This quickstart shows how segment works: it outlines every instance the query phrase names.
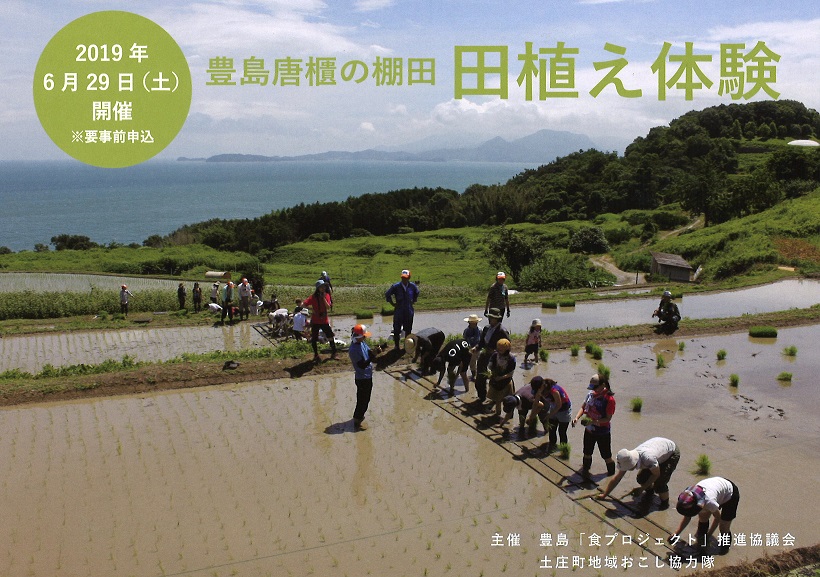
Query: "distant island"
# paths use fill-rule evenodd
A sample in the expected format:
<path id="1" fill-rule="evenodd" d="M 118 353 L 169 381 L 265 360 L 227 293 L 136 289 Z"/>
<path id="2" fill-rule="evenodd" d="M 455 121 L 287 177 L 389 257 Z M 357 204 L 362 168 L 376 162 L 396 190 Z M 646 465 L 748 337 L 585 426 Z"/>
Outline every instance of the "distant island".
<path id="1" fill-rule="evenodd" d="M 191 158 L 179 157 L 177 161 L 233 162 L 321 161 L 413 161 L 436 162 L 459 161 L 490 162 L 516 162 L 544 164 L 577 151 L 596 148 L 589 136 L 563 131 L 556 131 L 544 129 L 525 137 L 510 141 L 497 137 L 471 147 L 437 149 L 419 152 L 391 151 L 372 149 L 354 152 L 342 151 L 330 151 L 322 153 L 293 156 L 270 156 L 232 153 L 215 155 L 207 158 Z"/>

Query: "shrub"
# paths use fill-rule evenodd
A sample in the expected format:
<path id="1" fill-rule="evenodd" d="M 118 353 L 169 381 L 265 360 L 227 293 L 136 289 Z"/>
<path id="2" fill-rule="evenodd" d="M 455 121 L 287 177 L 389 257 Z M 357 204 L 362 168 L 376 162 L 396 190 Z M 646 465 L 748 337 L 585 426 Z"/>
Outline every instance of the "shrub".
<path id="1" fill-rule="evenodd" d="M 739 383 L 739 376 L 736 374 L 731 374 L 730 377 L 730 386 L 734 387 L 738 387 Z"/>
<path id="2" fill-rule="evenodd" d="M 572 345 L 570 348 L 571 355 L 572 357 L 576 357 L 579 355 L 579 351 L 580 349 L 579 345 Z"/>
<path id="3" fill-rule="evenodd" d="M 722 349 L 720 349 L 717 353 L 717 360 L 721 361 L 725 360 L 727 354 L 726 350 Z"/>
<path id="4" fill-rule="evenodd" d="M 616 263 L 619 268 L 624 271 L 639 271 L 648 272 L 651 267 L 651 255 L 648 253 L 632 253 L 616 257 Z"/>
<path id="5" fill-rule="evenodd" d="M 796 346 L 791 345 L 791 346 L 784 348 L 783 354 L 788 356 L 795 357 L 797 353 L 798 350 Z"/>
<path id="6" fill-rule="evenodd" d="M 615 276 L 610 273 L 591 264 L 585 255 L 549 252 L 541 255 L 531 264 L 524 266 L 516 279 L 518 286 L 521 290 L 533 292 L 540 291 L 549 291 L 576 288 L 585 288 L 603 286 L 611 286 L 615 280 Z"/>
<path id="7" fill-rule="evenodd" d="M 642 412 L 643 401 L 641 397 L 636 397 L 631 399 L 630 403 L 632 411 L 638 413 Z"/>
<path id="8" fill-rule="evenodd" d="M 749 328 L 749 335 L 753 337 L 762 338 L 777 338 L 777 329 L 773 327 L 769 326 L 754 326 Z"/>
<path id="9" fill-rule="evenodd" d="M 711 462 L 709 458 L 706 454 L 700 454 L 696 460 L 695 465 L 695 469 L 693 472 L 694 474 L 704 476 L 709 475 L 712 466 Z"/>
<path id="10" fill-rule="evenodd" d="M 587 226 L 578 229 L 572 236 L 569 243 L 569 251 L 572 253 L 584 253 L 599 254 L 609 252 L 610 248 L 603 230 L 599 227 L 591 227 Z"/>
<path id="11" fill-rule="evenodd" d="M 788 372 L 781 372 L 777 377 L 778 382 L 779 381 L 786 382 L 791 382 L 793 375 L 792 373 Z"/>

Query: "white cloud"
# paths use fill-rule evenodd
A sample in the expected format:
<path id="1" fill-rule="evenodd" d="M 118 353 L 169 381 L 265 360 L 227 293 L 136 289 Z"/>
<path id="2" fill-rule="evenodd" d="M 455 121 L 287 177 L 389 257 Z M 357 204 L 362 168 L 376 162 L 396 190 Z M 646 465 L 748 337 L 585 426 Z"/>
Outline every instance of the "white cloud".
<path id="1" fill-rule="evenodd" d="M 362 130 L 368 132 L 375 132 L 376 130 L 375 126 L 370 122 L 362 122 L 359 126 L 360 130 Z"/>
<path id="2" fill-rule="evenodd" d="M 357 0 L 354 4 L 355 10 L 362 12 L 377 11 L 394 5 L 394 0 Z"/>

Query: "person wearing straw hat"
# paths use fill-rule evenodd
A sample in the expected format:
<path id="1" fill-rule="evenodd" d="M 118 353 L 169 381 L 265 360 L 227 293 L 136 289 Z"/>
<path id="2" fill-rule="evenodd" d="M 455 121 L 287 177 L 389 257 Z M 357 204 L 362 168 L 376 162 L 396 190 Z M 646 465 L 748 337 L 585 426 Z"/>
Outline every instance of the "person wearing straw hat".
<path id="1" fill-rule="evenodd" d="M 129 302 L 129 298 L 134 296 L 128 289 L 126 284 L 121 285 L 120 296 L 121 313 L 127 318 L 128 314 Z"/>
<path id="2" fill-rule="evenodd" d="M 393 332 L 394 346 L 396 351 L 400 350 L 399 343 L 402 331 L 408 336 L 412 331 L 414 314 L 414 307 L 419 295 L 419 289 L 417 283 L 410 283 L 411 272 L 407 269 L 403 269 L 401 273 L 400 281 L 393 284 L 385 293 L 385 300 L 394 307 L 393 320 Z"/>
<path id="3" fill-rule="evenodd" d="M 615 488 L 628 471 L 638 469 L 637 480 L 639 486 L 628 493 L 634 496 L 638 496 L 645 492 L 648 497 L 658 493 L 660 500 L 659 510 L 666 510 L 669 506 L 669 492 L 668 483 L 680 460 L 680 453 L 676 445 L 672 440 L 661 437 L 654 437 L 642 443 L 634 449 L 622 449 L 616 454 L 617 472 L 609 481 L 605 489 L 596 498 L 605 499 Z"/>
<path id="4" fill-rule="evenodd" d="M 491 356 L 495 352 L 498 341 L 502 339 L 509 339 L 509 333 L 503 328 L 501 324 L 503 316 L 501 310 L 497 308 L 491 308 L 485 315 L 488 320 L 489 325 L 482 329 L 481 337 L 475 349 L 478 351 L 476 385 L 476 391 L 479 401 L 483 402 L 487 396 L 487 380 L 488 366 Z"/>
<path id="5" fill-rule="evenodd" d="M 481 329 L 477 326 L 481 319 L 477 314 L 471 314 L 463 320 L 469 324 L 464 330 L 462 334 L 463 337 L 467 342 L 471 350 L 471 356 L 469 364 L 472 379 L 475 380 L 478 354 L 477 346 L 481 338 Z"/>
<path id="6" fill-rule="evenodd" d="M 485 305 L 484 315 L 487 316 L 488 312 L 493 308 L 499 309 L 503 315 L 506 309 L 506 315 L 509 319 L 510 313 L 510 306 L 507 287 L 505 283 L 506 273 L 502 271 L 498 271 L 496 276 L 496 280 L 489 289 Z"/>
<path id="7" fill-rule="evenodd" d="M 372 365 L 375 361 L 378 348 L 375 352 L 367 345 L 366 340 L 371 334 L 365 325 L 356 324 L 351 331 L 351 343 L 348 353 L 354 369 L 354 380 L 357 389 L 356 404 L 353 415 L 354 429 L 358 431 L 366 430 L 365 415 L 371 399 L 373 385 L 372 370 Z"/>

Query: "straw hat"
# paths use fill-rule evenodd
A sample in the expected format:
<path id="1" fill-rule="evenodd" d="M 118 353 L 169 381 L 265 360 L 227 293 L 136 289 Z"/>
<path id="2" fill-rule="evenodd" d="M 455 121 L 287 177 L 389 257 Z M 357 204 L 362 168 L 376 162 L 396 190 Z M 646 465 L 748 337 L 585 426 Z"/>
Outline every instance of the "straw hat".
<path id="1" fill-rule="evenodd" d="M 465 318 L 464 317 L 464 322 L 475 322 L 477 323 L 481 321 L 480 317 L 476 314 L 472 314 Z"/>

